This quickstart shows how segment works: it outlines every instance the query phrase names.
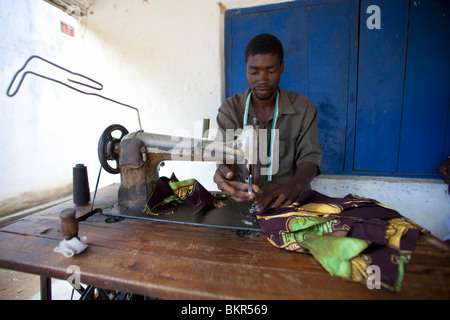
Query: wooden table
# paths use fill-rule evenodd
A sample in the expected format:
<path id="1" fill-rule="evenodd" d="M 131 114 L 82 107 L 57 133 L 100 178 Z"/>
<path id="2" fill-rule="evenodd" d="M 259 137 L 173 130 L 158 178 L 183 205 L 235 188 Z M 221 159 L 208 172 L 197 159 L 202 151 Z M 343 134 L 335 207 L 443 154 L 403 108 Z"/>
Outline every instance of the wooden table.
<path id="1" fill-rule="evenodd" d="M 109 218 L 99 213 L 80 223 L 79 236 L 87 236 L 89 247 L 81 254 L 68 259 L 52 251 L 62 239 L 59 214 L 63 208 L 73 207 L 72 200 L 14 222 L 0 229 L 0 267 L 36 274 L 48 278 L 68 279 L 67 268 L 72 265 L 80 267 L 82 283 L 105 289 L 137 294 L 158 299 L 398 299 L 450 299 L 450 252 L 445 250 L 445 243 L 437 241 L 437 246 L 425 236 L 421 236 L 406 270 L 401 292 L 397 293 L 374 289 L 330 275 L 311 255 L 290 252 L 273 247 L 261 232 L 257 238 L 240 238 L 234 230 L 126 219 L 113 223 L 104 222 Z M 118 185 L 114 184 L 99 190 L 94 207 L 106 208 L 116 202 Z M 90 211 L 90 206 L 76 208 L 78 218 Z"/>

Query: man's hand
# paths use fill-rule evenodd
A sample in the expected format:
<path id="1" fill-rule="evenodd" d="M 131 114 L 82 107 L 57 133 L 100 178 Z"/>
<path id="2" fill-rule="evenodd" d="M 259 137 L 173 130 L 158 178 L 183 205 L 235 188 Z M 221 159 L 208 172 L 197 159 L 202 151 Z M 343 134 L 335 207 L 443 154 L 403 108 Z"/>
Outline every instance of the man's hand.
<path id="1" fill-rule="evenodd" d="M 219 190 L 231 197 L 234 201 L 239 202 L 247 202 L 255 200 L 255 193 L 261 193 L 260 188 L 256 185 L 252 186 L 253 193 L 251 194 L 248 193 L 248 184 L 242 182 L 236 181 L 232 181 L 233 177 L 235 176 L 234 171 L 235 167 L 233 165 L 229 165 L 221 164 L 217 169 L 214 175 L 213 181 L 217 184 Z"/>
<path id="2" fill-rule="evenodd" d="M 261 212 L 265 210 L 265 209 L 274 208 L 282 206 L 286 206 L 291 205 L 301 192 L 302 187 L 299 185 L 292 185 L 288 183 L 283 185 L 277 184 L 272 185 L 269 189 L 264 192 L 262 196 L 258 201 L 256 207 L 256 212 Z"/>
<path id="3" fill-rule="evenodd" d="M 267 209 L 291 205 L 303 191 L 303 187 L 311 182 L 317 174 L 318 167 L 313 162 L 305 162 L 298 165 L 296 173 L 286 184 L 274 184 L 266 190 L 258 201 L 256 207 L 256 212 L 261 212 Z"/>

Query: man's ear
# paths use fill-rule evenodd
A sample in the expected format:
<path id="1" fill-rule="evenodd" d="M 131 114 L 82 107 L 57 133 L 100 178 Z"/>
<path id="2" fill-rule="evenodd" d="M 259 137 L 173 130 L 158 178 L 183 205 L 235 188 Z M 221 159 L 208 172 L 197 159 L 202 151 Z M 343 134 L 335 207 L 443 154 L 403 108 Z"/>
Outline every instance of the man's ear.
<path id="1" fill-rule="evenodd" d="M 281 64 L 280 71 L 281 69 L 281 74 L 285 73 L 284 72 L 284 61 L 282 61 Z"/>

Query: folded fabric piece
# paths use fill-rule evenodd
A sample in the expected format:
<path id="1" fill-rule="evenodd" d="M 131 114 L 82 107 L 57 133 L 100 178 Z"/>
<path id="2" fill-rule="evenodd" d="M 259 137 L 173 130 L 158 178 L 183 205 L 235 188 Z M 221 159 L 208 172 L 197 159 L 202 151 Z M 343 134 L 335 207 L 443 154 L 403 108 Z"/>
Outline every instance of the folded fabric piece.
<path id="1" fill-rule="evenodd" d="M 169 178 L 165 177 L 161 177 L 158 181 L 152 193 L 149 197 L 143 212 L 149 215 L 162 215 L 171 214 L 175 212 L 180 204 L 185 204 L 191 206 L 206 205 L 218 208 L 226 205 L 218 200 L 209 192 L 195 179 L 191 179 L 179 181 L 174 174 Z"/>
<path id="2" fill-rule="evenodd" d="M 60 242 L 58 247 L 54 248 L 53 252 L 59 253 L 63 255 L 68 258 L 74 256 L 75 254 L 79 254 L 84 251 L 87 247 L 86 240 L 87 242 L 87 237 L 83 237 L 79 238 L 75 237 L 69 240 L 64 240 Z"/>
<path id="3" fill-rule="evenodd" d="M 330 274 L 339 276 L 349 280 L 367 284 L 374 279 L 379 280 L 378 284 L 383 288 L 393 291 L 400 291 L 403 276 L 404 266 L 410 259 L 420 232 L 429 232 L 401 215 L 396 211 L 372 199 L 364 198 L 349 194 L 343 198 L 332 198 L 311 190 L 305 192 L 290 206 L 266 210 L 265 212 L 257 214 L 257 218 L 270 243 L 277 247 L 292 251 L 308 253 L 312 254 Z M 380 272 L 376 275 L 372 271 L 371 266 L 376 266 Z"/>

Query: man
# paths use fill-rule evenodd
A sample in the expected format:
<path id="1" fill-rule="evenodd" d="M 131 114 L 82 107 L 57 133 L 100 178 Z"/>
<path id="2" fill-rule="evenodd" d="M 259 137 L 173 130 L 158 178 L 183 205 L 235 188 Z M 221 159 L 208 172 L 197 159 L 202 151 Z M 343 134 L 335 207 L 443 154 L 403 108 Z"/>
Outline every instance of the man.
<path id="1" fill-rule="evenodd" d="M 443 180 L 446 184 L 450 184 L 450 154 L 447 159 L 438 167 L 437 172 L 442 178 Z"/>
<path id="2" fill-rule="evenodd" d="M 449 195 L 450 193 L 450 154 L 447 159 L 438 167 L 437 172 L 442 178 L 445 183 L 449 185 L 448 190 Z"/>
<path id="3" fill-rule="evenodd" d="M 248 124 L 252 124 L 252 119 L 256 116 L 261 129 L 268 130 L 267 155 L 272 156 L 277 156 L 270 147 L 279 144 L 279 158 L 271 159 L 268 167 L 276 163 L 275 170 L 272 174 L 262 175 L 259 185 L 252 185 L 252 194 L 248 192 L 249 185 L 236 179 L 240 175 L 237 165 L 220 164 L 215 172 L 214 181 L 220 190 L 238 202 L 251 201 L 255 199 L 255 193 L 262 195 L 257 202 L 256 211 L 260 212 L 268 208 L 289 205 L 304 191 L 310 189 L 310 183 L 314 177 L 320 173 L 320 165 L 322 158 L 322 152 L 318 141 L 317 126 L 318 115 L 315 107 L 309 98 L 294 92 L 284 90 L 278 87 L 281 75 L 284 71 L 283 48 L 281 42 L 271 34 L 261 34 L 252 39 L 247 46 L 245 55 L 246 63 L 246 75 L 249 87 L 244 93 L 228 98 L 219 108 L 217 119 L 220 133 L 225 137 L 226 129 L 242 129 L 246 119 Z M 274 141 L 273 133 L 277 133 Z"/>

